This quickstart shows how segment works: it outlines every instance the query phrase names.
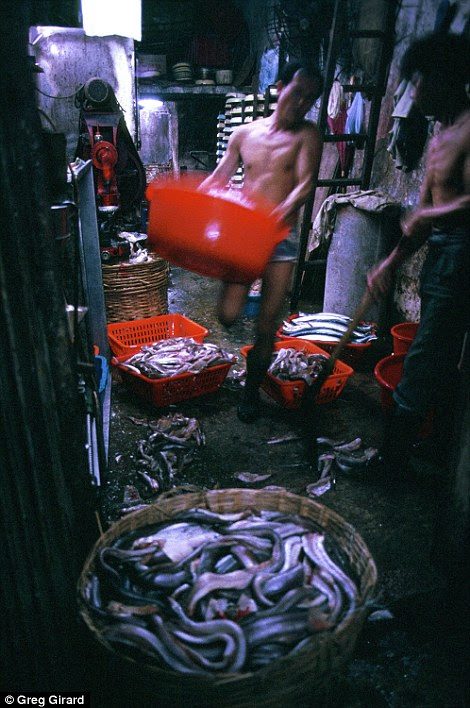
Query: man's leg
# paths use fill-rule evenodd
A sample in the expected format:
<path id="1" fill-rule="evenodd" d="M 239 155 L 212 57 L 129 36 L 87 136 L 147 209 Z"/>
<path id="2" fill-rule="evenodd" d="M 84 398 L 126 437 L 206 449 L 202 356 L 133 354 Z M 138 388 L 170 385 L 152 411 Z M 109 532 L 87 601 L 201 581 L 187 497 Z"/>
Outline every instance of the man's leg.
<path id="1" fill-rule="evenodd" d="M 270 262 L 264 272 L 261 294 L 260 312 L 256 324 L 254 345 L 247 356 L 247 371 L 246 380 L 238 410 L 238 418 L 244 422 L 253 422 L 259 414 L 259 388 L 270 365 L 276 331 L 279 325 L 279 317 L 289 287 L 294 265 L 291 261 Z"/>
<path id="2" fill-rule="evenodd" d="M 250 283 L 222 283 L 222 287 L 217 305 L 217 312 L 218 320 L 226 327 L 232 326 L 239 316 L 243 307 L 250 287 Z"/>
<path id="3" fill-rule="evenodd" d="M 438 409 L 434 416 L 433 433 L 437 444 L 436 461 L 439 455 L 442 461 L 446 458 L 451 437 L 458 376 L 457 366 L 462 336 L 462 324 L 459 320 L 458 312 L 449 299 L 424 295 L 422 299 L 422 305 L 420 326 L 405 359 L 401 381 L 394 392 L 395 407 L 386 420 L 384 443 L 382 451 L 384 462 L 396 471 L 404 470 L 408 463 L 421 426 L 426 415 L 431 408 Z"/>

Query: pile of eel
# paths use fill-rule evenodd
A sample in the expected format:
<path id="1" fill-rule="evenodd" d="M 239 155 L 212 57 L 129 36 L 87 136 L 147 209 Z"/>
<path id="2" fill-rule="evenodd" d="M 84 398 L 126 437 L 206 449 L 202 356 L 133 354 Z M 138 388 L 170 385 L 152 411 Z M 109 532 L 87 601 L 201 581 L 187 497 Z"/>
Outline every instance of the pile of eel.
<path id="1" fill-rule="evenodd" d="M 98 552 L 81 593 L 89 612 L 104 639 L 114 648 L 144 663 L 179 672 L 198 674 L 233 673 L 256 670 L 281 657 L 301 651 L 321 633 L 330 632 L 358 610 L 360 580 L 338 541 L 313 520 L 277 511 L 247 511 L 231 514 L 219 514 L 195 508 L 180 512 L 168 520 L 126 532 Z"/>

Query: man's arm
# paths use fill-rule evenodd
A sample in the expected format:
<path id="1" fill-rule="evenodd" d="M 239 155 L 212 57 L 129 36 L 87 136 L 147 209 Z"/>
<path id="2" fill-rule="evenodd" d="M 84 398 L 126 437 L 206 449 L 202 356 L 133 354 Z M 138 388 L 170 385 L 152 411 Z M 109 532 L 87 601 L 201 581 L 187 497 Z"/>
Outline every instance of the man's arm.
<path id="1" fill-rule="evenodd" d="M 240 128 L 233 132 L 229 139 L 225 153 L 215 169 L 199 186 L 199 191 L 206 191 L 214 187 L 221 188 L 225 187 L 231 176 L 235 173 L 240 161 L 240 153 L 241 137 Z"/>
<path id="2" fill-rule="evenodd" d="M 420 208 L 407 220 L 402 225 L 402 229 L 405 236 L 412 238 L 417 235 L 428 231 L 435 220 L 452 215 L 457 215 L 463 212 L 470 210 L 470 195 L 458 195 L 452 200 L 444 204 L 436 206 L 424 206 Z"/>
<path id="3" fill-rule="evenodd" d="M 291 225 L 295 222 L 295 218 L 299 209 L 306 201 L 318 177 L 322 150 L 322 139 L 317 126 L 310 124 L 306 127 L 304 137 L 298 154 L 296 166 L 296 186 L 278 206 L 272 212 L 274 216 L 286 224 Z"/>

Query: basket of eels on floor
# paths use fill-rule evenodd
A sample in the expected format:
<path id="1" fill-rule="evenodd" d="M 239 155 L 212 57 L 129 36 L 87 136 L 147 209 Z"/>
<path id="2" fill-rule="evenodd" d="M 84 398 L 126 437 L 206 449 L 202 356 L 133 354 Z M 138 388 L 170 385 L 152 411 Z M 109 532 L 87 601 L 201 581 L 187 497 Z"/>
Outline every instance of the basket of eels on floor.
<path id="1" fill-rule="evenodd" d="M 377 577 L 375 562 L 363 540 L 349 523 L 320 503 L 282 490 L 225 489 L 161 496 L 155 503 L 122 518 L 111 526 L 96 542 L 83 568 L 78 585 L 80 613 L 91 632 L 111 658 L 145 682 L 150 692 L 173 705 L 242 707 L 257 706 L 314 705 L 335 684 L 351 656 L 359 634 L 372 605 Z"/>

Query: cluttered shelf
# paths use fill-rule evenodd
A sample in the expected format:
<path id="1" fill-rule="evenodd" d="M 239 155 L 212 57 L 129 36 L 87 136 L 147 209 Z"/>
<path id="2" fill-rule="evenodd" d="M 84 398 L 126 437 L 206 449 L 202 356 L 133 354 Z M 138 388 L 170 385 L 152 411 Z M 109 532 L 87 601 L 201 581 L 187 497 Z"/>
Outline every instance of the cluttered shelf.
<path id="1" fill-rule="evenodd" d="M 139 81 L 138 88 L 140 97 L 151 96 L 161 96 L 171 100 L 197 95 L 214 96 L 226 95 L 228 93 L 249 93 L 252 91 L 251 87 L 239 87 L 232 85 L 219 85 L 215 84 L 207 85 L 202 85 L 193 83 L 177 84 L 168 82 L 158 81 L 147 82 Z"/>

